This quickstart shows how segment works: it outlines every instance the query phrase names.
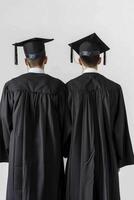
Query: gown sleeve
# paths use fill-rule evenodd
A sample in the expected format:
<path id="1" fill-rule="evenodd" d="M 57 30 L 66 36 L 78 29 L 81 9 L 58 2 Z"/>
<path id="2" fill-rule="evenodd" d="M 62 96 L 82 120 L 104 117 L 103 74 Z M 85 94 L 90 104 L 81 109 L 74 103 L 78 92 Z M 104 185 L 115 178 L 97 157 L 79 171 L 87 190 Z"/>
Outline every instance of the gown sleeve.
<path id="1" fill-rule="evenodd" d="M 67 85 L 65 86 L 67 86 L 66 89 L 66 101 L 65 99 L 66 105 L 66 114 L 65 119 L 64 138 L 64 156 L 66 159 L 69 155 L 71 143 L 72 127 L 72 114 L 71 116 L 72 110 L 71 108 L 72 104 L 72 95 L 71 91 Z"/>
<path id="2" fill-rule="evenodd" d="M 0 103 L 0 162 L 8 162 L 9 145 L 10 135 L 12 128 L 12 95 L 5 83 L 5 85 L 3 89 L 2 95 Z"/>
<path id="3" fill-rule="evenodd" d="M 69 112 L 68 101 L 68 93 L 66 85 L 65 87 L 61 94 L 60 101 L 60 114 L 61 126 L 63 135 L 62 140 L 62 147 L 63 157 L 67 158 L 69 153 L 70 143 L 70 129 L 71 125 Z"/>
<path id="4" fill-rule="evenodd" d="M 118 168 L 125 167 L 123 166 L 134 164 L 134 156 L 132 147 L 131 140 L 129 132 L 127 116 L 126 111 L 125 103 L 123 94 L 121 86 L 119 88 L 118 99 L 116 111 L 114 123 L 114 139 L 117 156 L 117 160 Z"/>

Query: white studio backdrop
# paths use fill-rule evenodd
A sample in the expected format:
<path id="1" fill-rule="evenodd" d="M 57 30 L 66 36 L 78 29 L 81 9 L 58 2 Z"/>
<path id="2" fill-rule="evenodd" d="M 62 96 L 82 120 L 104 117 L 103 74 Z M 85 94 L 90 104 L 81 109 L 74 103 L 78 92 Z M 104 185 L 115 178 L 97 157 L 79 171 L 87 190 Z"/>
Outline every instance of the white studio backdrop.
<path id="1" fill-rule="evenodd" d="M 105 66 L 100 65 L 99 72 L 122 85 L 127 111 L 129 127 L 133 147 L 134 149 L 134 104 L 133 106 L 134 98 L 134 50 L 133 46 L 134 42 L 134 13 L 133 15 L 134 7 L 134 0 L 93 0 L 95 1 L 87 0 L 54 0 L 56 1 L 48 0 L 28 0 L 19 1 L 17 0 L 2 0 L 0 6 L 0 67 L 1 65 L 0 74 L 0 95 L 1 93 L 5 82 L 14 77 L 27 72 L 27 69 L 24 63 L 24 54 L 22 48 L 18 49 L 19 57 L 19 66 L 14 66 L 14 50 L 12 43 L 18 42 L 33 37 L 38 37 L 55 38 L 55 40 L 46 45 L 46 49 L 48 57 L 48 62 L 45 71 L 51 75 L 59 78 L 65 82 L 81 74 L 81 69 L 79 65 L 75 63 L 71 64 L 70 61 L 70 50 L 67 44 L 95 32 L 102 38 L 111 49 L 107 54 L 107 65 Z M 134 192 L 133 188 L 134 182 L 134 165 L 122 168 L 119 173 L 120 185 L 121 200 L 133 200 Z M 5 200 L 8 166 L 6 163 L 0 163 L 0 200 Z"/>

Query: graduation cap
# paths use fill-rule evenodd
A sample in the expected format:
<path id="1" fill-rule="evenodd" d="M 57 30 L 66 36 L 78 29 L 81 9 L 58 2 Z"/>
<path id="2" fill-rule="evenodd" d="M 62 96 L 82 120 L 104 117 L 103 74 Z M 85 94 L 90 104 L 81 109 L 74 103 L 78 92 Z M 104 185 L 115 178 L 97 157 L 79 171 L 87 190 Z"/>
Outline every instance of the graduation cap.
<path id="1" fill-rule="evenodd" d="M 73 61 L 73 50 L 74 50 L 81 56 L 86 56 L 90 57 L 96 55 L 100 55 L 98 54 L 104 53 L 104 58 L 103 62 L 105 66 L 106 62 L 106 50 L 107 52 L 110 48 L 98 37 L 96 33 L 94 33 L 90 35 L 74 42 L 69 44 L 69 45 L 71 48 L 71 56 L 70 54 L 71 64 Z"/>
<path id="2" fill-rule="evenodd" d="M 18 56 L 17 47 L 23 47 L 24 51 L 26 57 L 30 59 L 34 59 L 33 60 L 43 56 L 44 55 L 46 55 L 45 50 L 45 46 L 44 44 L 53 40 L 55 39 L 36 38 L 31 38 L 33 39 L 29 39 L 18 43 L 15 43 L 13 44 L 15 48 L 15 63 L 17 66 L 18 62 Z"/>

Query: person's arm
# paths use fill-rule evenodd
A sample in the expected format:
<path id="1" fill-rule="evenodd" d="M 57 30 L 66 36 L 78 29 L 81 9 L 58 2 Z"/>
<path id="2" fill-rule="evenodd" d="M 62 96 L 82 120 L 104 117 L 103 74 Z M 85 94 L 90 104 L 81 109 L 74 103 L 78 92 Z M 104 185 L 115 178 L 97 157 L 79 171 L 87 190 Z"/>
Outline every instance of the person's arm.
<path id="1" fill-rule="evenodd" d="M 123 88 L 119 87 L 118 96 L 118 100 L 117 105 L 114 122 L 113 127 L 114 125 L 113 132 L 113 136 L 116 150 L 117 156 L 117 157 L 118 168 L 125 167 L 123 166 L 134 164 L 134 156 L 132 147 L 131 140 L 129 132 L 127 116 L 126 111 L 125 103 L 123 94 L 122 89 Z"/>
<path id="2" fill-rule="evenodd" d="M 8 90 L 8 88 L 5 83 L 5 85 L 3 89 L 0 105 L 0 162 L 8 162 L 9 145 L 10 135 L 12 128 L 12 105 L 13 97 L 12 93 Z"/>

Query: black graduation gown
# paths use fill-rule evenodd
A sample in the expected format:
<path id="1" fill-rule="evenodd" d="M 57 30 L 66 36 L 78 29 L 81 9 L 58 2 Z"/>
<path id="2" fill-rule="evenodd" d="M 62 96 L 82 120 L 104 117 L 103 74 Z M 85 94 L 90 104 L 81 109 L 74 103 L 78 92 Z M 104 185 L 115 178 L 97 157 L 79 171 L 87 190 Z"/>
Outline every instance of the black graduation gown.
<path id="1" fill-rule="evenodd" d="M 66 87 L 61 81 L 46 74 L 36 73 L 29 72 L 31 73 L 24 74 L 7 82 L 4 87 L 1 100 L 0 109 L 0 118 L 1 116 L 0 125 L 0 162 L 9 162 L 7 190 L 7 200 L 61 200 L 63 195 L 64 177 L 63 154 L 62 156 L 63 142 L 62 144 L 63 138 L 64 116 L 65 111 Z"/>
<path id="2" fill-rule="evenodd" d="M 120 200 L 119 181 L 118 173 L 120 168 L 124 166 L 134 164 L 134 156 L 131 142 L 129 132 L 125 106 L 122 89 L 120 85 L 108 79 L 104 76 L 95 72 L 90 73 L 85 73 L 67 83 L 68 91 L 68 101 L 70 109 L 70 114 L 72 126 L 65 138 L 66 144 L 67 144 L 71 137 L 71 142 L 66 171 L 66 200 Z"/>

